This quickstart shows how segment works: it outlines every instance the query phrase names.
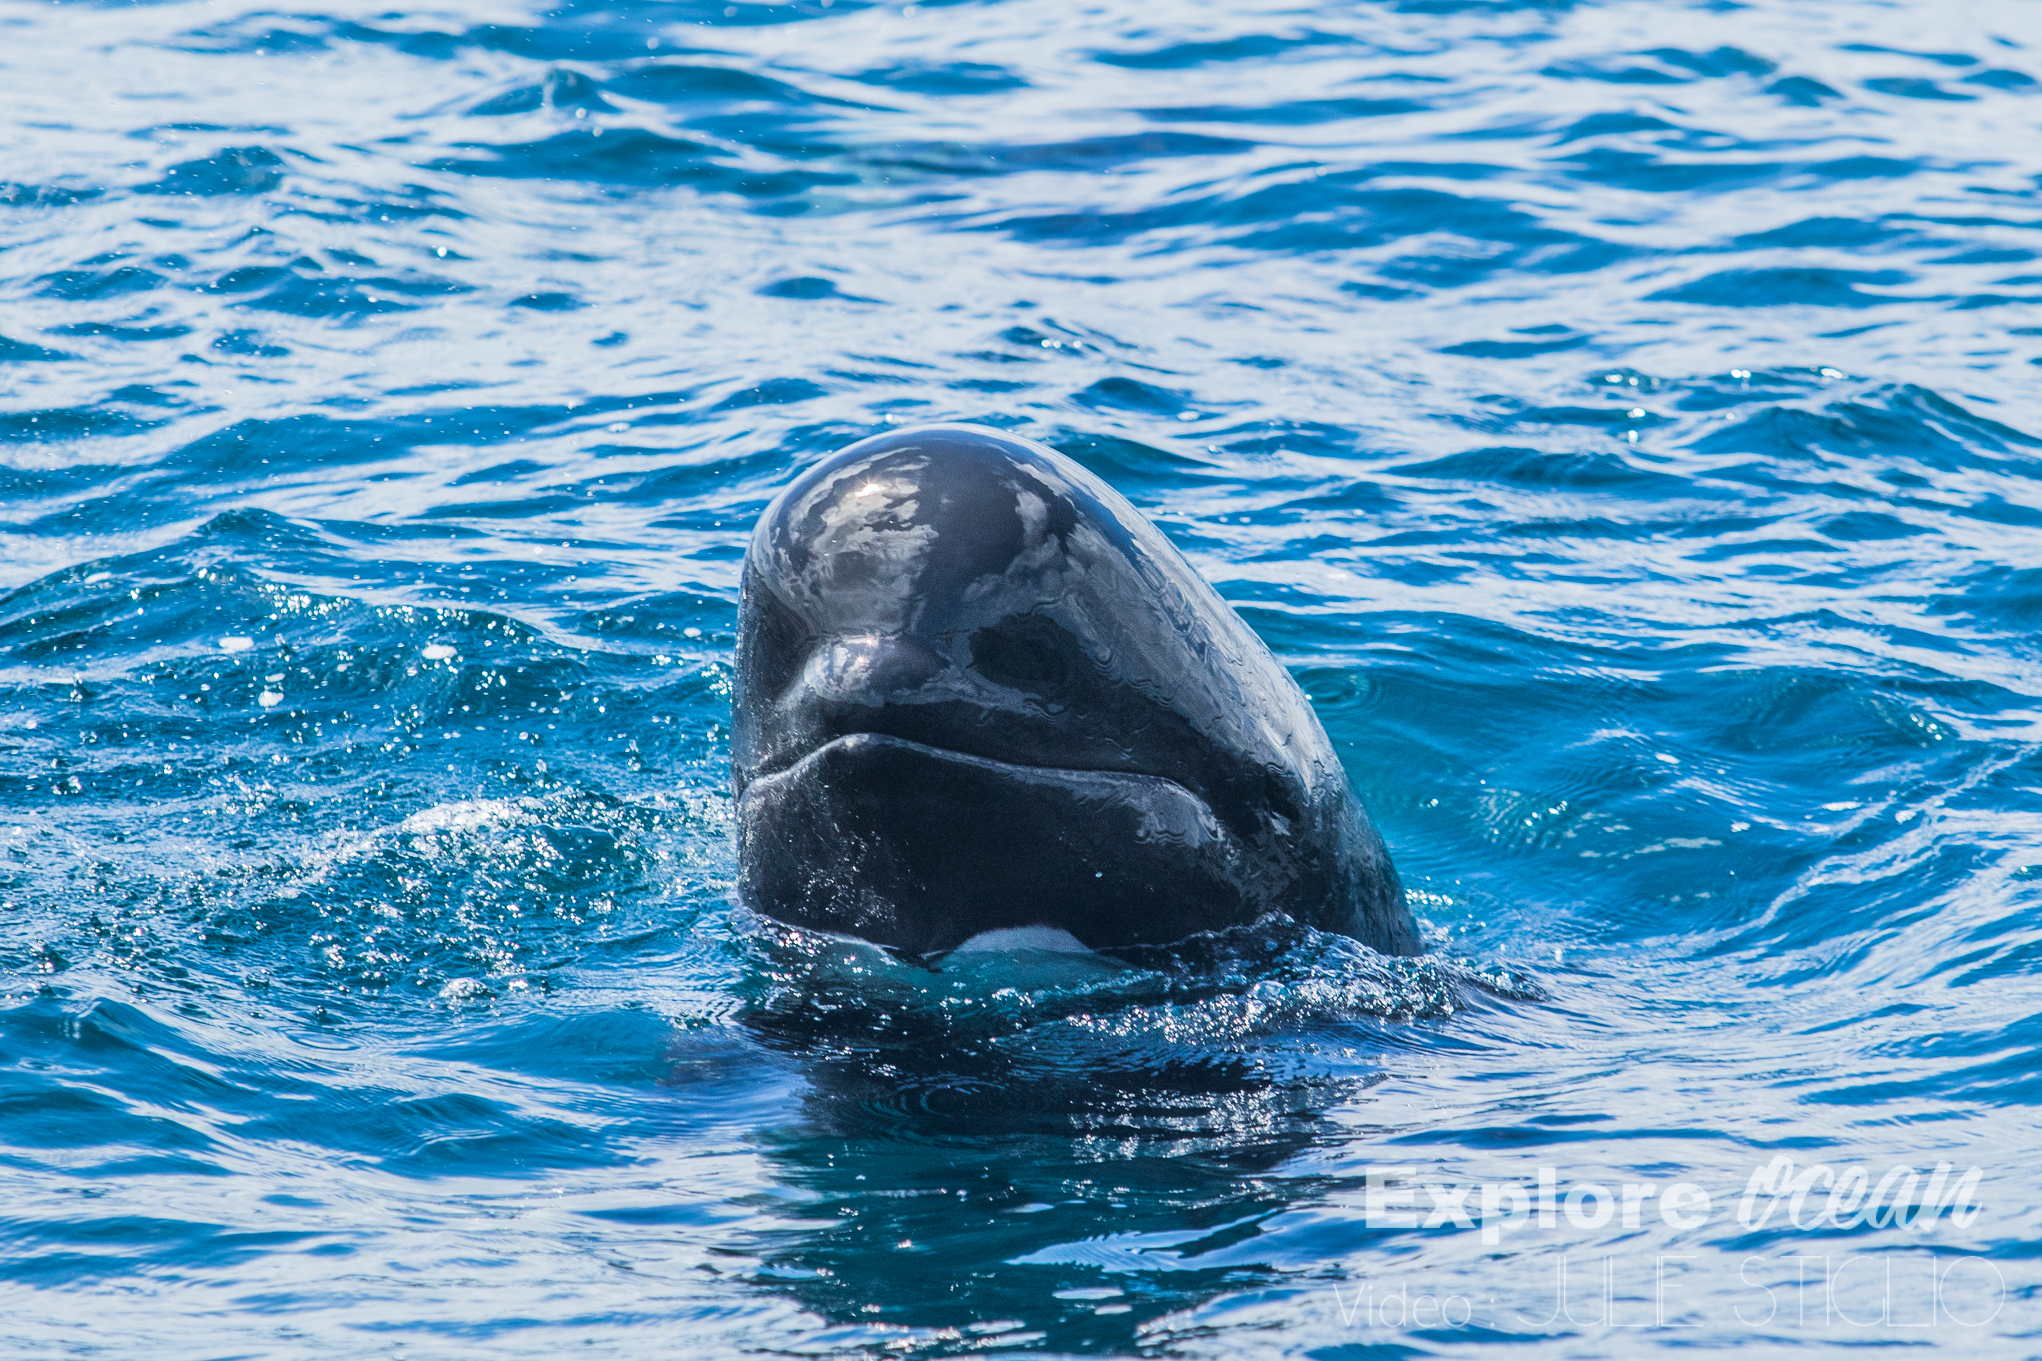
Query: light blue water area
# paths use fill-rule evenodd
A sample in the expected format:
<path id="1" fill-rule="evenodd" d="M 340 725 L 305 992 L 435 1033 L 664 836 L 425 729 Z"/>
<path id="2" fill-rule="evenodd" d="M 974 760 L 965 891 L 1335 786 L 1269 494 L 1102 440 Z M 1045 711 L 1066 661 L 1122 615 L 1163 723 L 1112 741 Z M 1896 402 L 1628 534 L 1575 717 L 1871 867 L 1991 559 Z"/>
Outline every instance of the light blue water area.
<path id="1" fill-rule="evenodd" d="M 7 1356 L 164 1358 L 1076 1354 L 1230 1358 L 1589 1357 L 1732 1347 L 1759 1356 L 1893 1344 L 2004 1358 L 2042 1352 L 2042 993 L 2042 31 L 2032 4 L 1485 0 L 519 4 L 0 3 L 0 1280 Z M 1073 454 L 1148 511 L 1293 668 L 1383 828 L 1435 951 L 1400 964 L 1278 922 L 1137 960 L 979 955 L 940 975 L 769 925 L 735 905 L 726 738 L 737 573 L 751 520 L 805 464 L 864 434 L 934 418 L 1007 426 Z"/>

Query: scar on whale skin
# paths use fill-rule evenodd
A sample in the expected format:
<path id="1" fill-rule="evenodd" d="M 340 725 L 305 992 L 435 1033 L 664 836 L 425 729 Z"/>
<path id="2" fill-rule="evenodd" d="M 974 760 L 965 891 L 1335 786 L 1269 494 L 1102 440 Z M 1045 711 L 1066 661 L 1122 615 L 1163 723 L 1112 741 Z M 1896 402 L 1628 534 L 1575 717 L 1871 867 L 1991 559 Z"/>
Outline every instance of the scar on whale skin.
<path id="1" fill-rule="evenodd" d="M 1141 512 L 1079 464 L 1036 441 L 961 423 L 887 433 L 849 446 L 805 472 L 760 517 L 743 568 L 732 750 L 742 900 L 761 913 L 803 927 L 850 935 L 918 956 L 950 950 L 987 933 L 1038 931 L 979 942 L 1070 940 L 1091 950 L 1166 943 L 1278 912 L 1393 954 L 1417 954 L 1422 946 L 1389 857 L 1304 694 L 1254 633 Z"/>

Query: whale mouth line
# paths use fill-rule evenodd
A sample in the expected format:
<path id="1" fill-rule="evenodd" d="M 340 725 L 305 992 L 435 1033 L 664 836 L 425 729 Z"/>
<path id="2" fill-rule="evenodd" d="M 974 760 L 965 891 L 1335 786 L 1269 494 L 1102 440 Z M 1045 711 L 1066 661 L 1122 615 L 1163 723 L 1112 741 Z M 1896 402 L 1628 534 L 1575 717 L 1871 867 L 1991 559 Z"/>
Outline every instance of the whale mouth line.
<path id="1" fill-rule="evenodd" d="M 845 933 L 919 957 L 946 951 L 985 931 L 1037 927 L 1064 930 L 1088 948 L 1159 943 L 1234 923 L 1251 888 L 1241 877 L 1253 859 L 1198 795 L 1164 775 L 1014 764 L 883 734 L 857 731 L 826 742 L 783 771 L 753 780 L 736 801 L 741 852 L 750 848 L 739 897 L 768 915 L 798 925 Z"/>
<path id="2" fill-rule="evenodd" d="M 957 765 L 1023 782 L 1095 785 L 1099 794 L 1130 793 L 1137 789 L 1167 786 L 1196 801 L 1201 808 L 1209 807 L 1201 795 L 1170 777 L 1146 772 L 1024 764 L 981 756 L 880 733 L 854 732 L 831 739 L 779 770 L 756 777 L 739 797 L 741 802 L 776 786 L 795 782 L 837 756 L 895 752 Z"/>

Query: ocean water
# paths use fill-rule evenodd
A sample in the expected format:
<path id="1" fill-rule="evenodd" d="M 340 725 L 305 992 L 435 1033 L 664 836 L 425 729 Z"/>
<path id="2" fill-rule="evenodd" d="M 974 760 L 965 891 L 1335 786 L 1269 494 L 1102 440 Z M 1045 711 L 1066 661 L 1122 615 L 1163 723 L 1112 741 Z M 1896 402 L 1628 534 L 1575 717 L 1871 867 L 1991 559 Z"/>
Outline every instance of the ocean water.
<path id="1" fill-rule="evenodd" d="M 17 1358 L 1104 1355 L 1203 1358 L 1619 1357 L 1695 1347 L 1775 1356 L 1892 1345 L 1988 1357 L 2042 1356 L 2042 645 L 2042 28 L 2029 1 L 1239 0 L 519 4 L 0 3 L 0 1353 Z M 805 464 L 867 433 L 942 418 L 1018 429 L 1076 456 L 1148 511 L 1295 671 L 1388 840 L 1434 949 L 1406 962 L 1277 922 L 1128 959 L 980 955 L 938 973 L 764 923 L 736 903 L 726 744 L 737 573 L 751 520 Z"/>

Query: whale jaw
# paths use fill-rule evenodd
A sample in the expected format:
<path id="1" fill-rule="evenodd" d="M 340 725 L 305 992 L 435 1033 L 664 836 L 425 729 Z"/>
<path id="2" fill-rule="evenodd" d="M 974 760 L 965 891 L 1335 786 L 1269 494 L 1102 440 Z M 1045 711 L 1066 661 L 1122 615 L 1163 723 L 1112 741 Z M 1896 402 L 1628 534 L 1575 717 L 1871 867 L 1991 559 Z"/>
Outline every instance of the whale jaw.
<path id="1" fill-rule="evenodd" d="M 855 936 L 917 956 L 950 950 L 985 932 L 1040 927 L 1061 931 L 1093 949 L 1166 943 L 1253 917 L 1249 856 L 1197 795 L 1164 777 L 1113 771 L 1049 769 L 1005 763 L 877 734 L 854 733 L 827 743 L 784 771 L 752 781 L 739 800 L 740 895 L 753 909 L 797 925 Z"/>

